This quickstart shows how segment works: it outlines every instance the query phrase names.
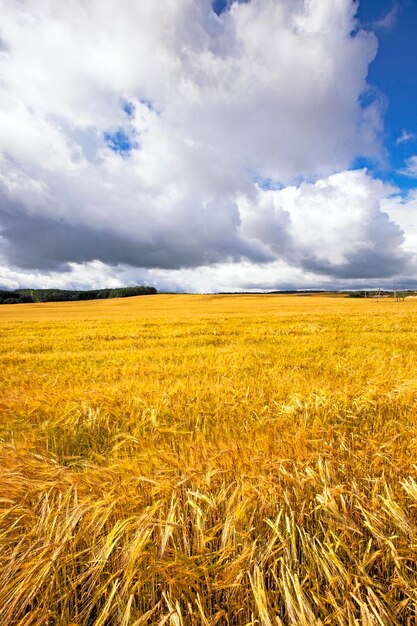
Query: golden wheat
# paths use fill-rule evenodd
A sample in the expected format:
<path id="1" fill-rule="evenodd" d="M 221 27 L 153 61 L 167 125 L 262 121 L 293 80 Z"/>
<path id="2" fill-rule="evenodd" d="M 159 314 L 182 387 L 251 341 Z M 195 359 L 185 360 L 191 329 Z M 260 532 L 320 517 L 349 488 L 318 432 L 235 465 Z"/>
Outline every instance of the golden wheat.
<path id="1" fill-rule="evenodd" d="M 0 390 L 0 624 L 6 626 L 124 626 L 143 625 L 380 626 L 417 624 L 417 303 L 320 297 L 242 296 L 177 296 L 171 295 L 111 301 L 7 306 L 0 308 L 1 363 Z"/>

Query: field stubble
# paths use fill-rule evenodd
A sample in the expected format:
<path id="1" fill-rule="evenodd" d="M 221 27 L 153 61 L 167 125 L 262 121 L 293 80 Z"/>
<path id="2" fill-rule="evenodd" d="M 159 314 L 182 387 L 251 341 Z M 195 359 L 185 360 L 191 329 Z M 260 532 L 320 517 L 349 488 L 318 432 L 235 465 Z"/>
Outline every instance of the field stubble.
<path id="1" fill-rule="evenodd" d="M 242 296 L 151 296 L 116 301 L 5 306 L 0 309 L 0 443 L 0 624 L 7 626 L 124 626 L 143 625 L 380 626 L 417 624 L 417 374 L 417 303 L 315 297 Z"/>

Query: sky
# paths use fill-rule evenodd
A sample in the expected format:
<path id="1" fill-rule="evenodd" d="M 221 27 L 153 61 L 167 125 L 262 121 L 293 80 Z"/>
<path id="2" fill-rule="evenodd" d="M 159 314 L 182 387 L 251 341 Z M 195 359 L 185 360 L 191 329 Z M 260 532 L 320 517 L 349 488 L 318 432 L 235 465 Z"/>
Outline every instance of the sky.
<path id="1" fill-rule="evenodd" d="M 200 292 L 288 289 L 417 288 L 417 2 L 413 0 L 214 0 L 101 0 L 57 2 L 50 0 L 0 0 L 0 288 L 94 288 L 148 283 L 163 291 Z"/>

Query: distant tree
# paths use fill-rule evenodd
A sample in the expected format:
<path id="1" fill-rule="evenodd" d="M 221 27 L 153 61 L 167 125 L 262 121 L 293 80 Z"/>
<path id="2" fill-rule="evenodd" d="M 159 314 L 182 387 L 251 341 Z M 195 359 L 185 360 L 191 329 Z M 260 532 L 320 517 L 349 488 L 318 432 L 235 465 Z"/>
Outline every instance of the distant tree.
<path id="1" fill-rule="evenodd" d="M 123 287 L 110 289 L 88 290 L 75 290 L 43 289 L 37 290 L 21 289 L 13 291 L 0 290 L 0 304 L 39 302 L 51 302 L 88 300 L 127 297 L 156 294 L 157 290 L 153 287 L 145 286 L 136 286 L 134 287 Z"/>

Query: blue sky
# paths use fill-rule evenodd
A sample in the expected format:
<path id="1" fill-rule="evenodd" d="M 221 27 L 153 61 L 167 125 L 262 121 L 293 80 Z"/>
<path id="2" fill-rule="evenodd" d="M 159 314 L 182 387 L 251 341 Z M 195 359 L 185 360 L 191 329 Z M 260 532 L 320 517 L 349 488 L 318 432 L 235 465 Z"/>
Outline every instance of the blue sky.
<path id="1" fill-rule="evenodd" d="M 402 190 L 415 186 L 415 181 L 398 173 L 404 166 L 405 160 L 416 152 L 417 123 L 417 3 L 413 0 L 404 0 L 397 2 L 390 0 L 362 0 L 359 6 L 358 16 L 365 27 L 374 28 L 379 42 L 378 54 L 369 67 L 369 82 L 380 90 L 387 99 L 384 117 L 385 127 L 385 142 L 388 152 L 387 171 L 382 170 L 379 174 L 393 180 Z M 404 131 L 416 136 L 413 140 L 396 143 Z M 387 16 L 392 16 L 382 28 L 377 24 Z"/>
<path id="2" fill-rule="evenodd" d="M 259 289 L 417 286 L 417 2 L 413 0 L 360 0 L 355 18 L 352 0 L 236 0 L 232 12 L 219 0 L 157 0 L 101 0 L 54 2 L 0 0 L 2 19 L 0 25 L 0 287 L 101 287 L 147 282 L 163 290 L 220 291 Z"/>

